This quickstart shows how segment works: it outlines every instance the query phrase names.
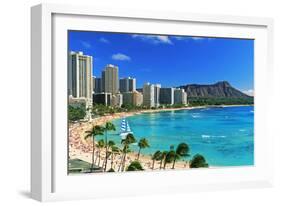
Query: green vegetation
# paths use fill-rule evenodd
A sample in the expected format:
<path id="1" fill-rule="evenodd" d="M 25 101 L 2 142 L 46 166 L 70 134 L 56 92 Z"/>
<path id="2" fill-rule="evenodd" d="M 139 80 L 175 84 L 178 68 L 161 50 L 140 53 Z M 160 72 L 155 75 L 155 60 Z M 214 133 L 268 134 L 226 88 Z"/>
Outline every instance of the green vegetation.
<path id="1" fill-rule="evenodd" d="M 126 171 L 140 171 L 144 170 L 142 166 L 139 161 L 136 160 L 132 162 L 131 163 L 128 167 Z"/>
<path id="2" fill-rule="evenodd" d="M 153 162 L 152 163 L 152 171 L 154 168 L 155 161 L 157 161 L 161 160 L 162 154 L 162 152 L 158 150 L 158 151 L 155 152 L 152 157 Z"/>
<path id="3" fill-rule="evenodd" d="M 99 126 L 93 126 L 91 130 L 85 132 L 88 134 L 85 137 L 85 139 L 91 138 L 92 140 L 92 159 L 91 172 L 93 172 L 94 168 L 94 162 L 95 158 L 94 160 L 95 150 L 95 136 L 99 135 L 103 135 L 103 131 L 104 131 L 103 127 Z"/>
<path id="4" fill-rule="evenodd" d="M 122 151 L 116 146 L 114 145 L 110 147 L 111 149 L 111 168 L 109 169 L 113 170 L 114 169 L 113 166 L 114 159 L 117 155 L 121 154 Z"/>
<path id="5" fill-rule="evenodd" d="M 108 147 L 111 146 L 115 145 L 115 143 L 111 141 L 111 143 L 110 141 L 111 145 L 109 145 L 107 140 L 108 138 L 108 131 L 114 131 L 116 130 L 115 125 L 110 122 L 106 122 L 105 127 L 104 125 L 105 137 L 105 146 L 106 150 L 105 154 L 106 154 L 105 160 L 104 171 L 106 171 L 107 165 L 107 161 L 109 157 L 108 151 Z"/>
<path id="6" fill-rule="evenodd" d="M 84 119 L 84 118 L 86 114 L 86 108 L 82 106 L 80 107 L 74 107 L 69 105 L 68 108 L 68 119 L 71 121 L 75 121 L 79 120 Z"/>
<path id="7" fill-rule="evenodd" d="M 104 115 L 117 113 L 126 112 L 140 111 L 144 109 L 148 109 L 147 107 L 143 106 L 136 106 L 128 104 L 126 105 L 122 105 L 121 107 L 117 107 L 107 106 L 100 104 L 94 104 L 92 108 L 92 114 L 95 116 L 104 116 Z"/>
<path id="8" fill-rule="evenodd" d="M 175 150 L 174 158 L 173 162 L 172 169 L 174 169 L 176 161 L 184 157 L 190 156 L 189 151 L 190 153 L 190 149 L 188 145 L 189 144 L 184 143 L 180 143 L 177 147 L 176 152 Z"/>
<path id="9" fill-rule="evenodd" d="M 162 153 L 161 151 L 160 163 L 160 167 L 159 167 L 161 171 L 162 168 L 163 161 L 164 162 L 166 161 L 166 157 L 168 152 L 167 151 L 163 151 Z M 166 163 L 164 163 L 164 164 L 165 164 Z M 164 166 L 164 168 L 165 168 L 165 167 Z"/>
<path id="10" fill-rule="evenodd" d="M 190 162 L 190 168 L 202 168 L 202 167 L 204 168 L 209 166 L 204 157 L 205 156 L 199 155 L 201 154 L 196 154 L 192 159 Z"/>
<path id="11" fill-rule="evenodd" d="M 145 138 L 143 138 L 139 140 L 138 145 L 139 149 L 138 153 L 137 160 L 139 160 L 141 148 L 142 149 L 149 147 L 149 144 L 147 139 Z"/>
<path id="12" fill-rule="evenodd" d="M 253 97 L 245 98 L 212 98 L 194 97 L 190 97 L 188 98 L 189 106 L 197 106 L 214 105 L 249 105 L 254 104 L 254 99 Z"/>
<path id="13" fill-rule="evenodd" d="M 132 144 L 136 142 L 136 140 L 133 134 L 128 134 L 125 139 L 122 139 L 121 143 L 123 146 L 123 150 L 122 148 L 123 155 L 121 163 L 118 170 L 119 172 L 121 168 L 121 171 L 124 171 L 125 168 L 126 158 L 127 153 L 131 152 L 130 151 L 129 147 L 131 143 Z"/>
<path id="14" fill-rule="evenodd" d="M 105 143 L 103 139 L 99 140 L 96 146 L 97 146 L 98 150 L 98 161 L 97 165 L 99 166 L 100 164 L 101 154 L 101 150 L 105 147 Z M 96 164 L 96 159 L 95 162 Z"/>

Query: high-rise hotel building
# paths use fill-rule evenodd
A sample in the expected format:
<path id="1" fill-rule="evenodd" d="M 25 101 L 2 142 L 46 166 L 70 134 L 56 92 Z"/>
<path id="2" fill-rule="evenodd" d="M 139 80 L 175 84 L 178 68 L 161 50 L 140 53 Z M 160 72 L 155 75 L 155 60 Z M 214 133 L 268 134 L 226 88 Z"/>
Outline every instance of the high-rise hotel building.
<path id="1" fill-rule="evenodd" d="M 182 104 L 186 105 L 187 103 L 187 93 L 183 90 L 185 89 L 176 88 L 174 91 L 174 104 Z"/>
<path id="2" fill-rule="evenodd" d="M 174 90 L 176 89 L 172 88 L 161 88 L 160 91 L 160 104 L 164 104 L 173 105 L 174 103 Z"/>
<path id="3" fill-rule="evenodd" d="M 145 83 L 147 84 L 144 84 L 143 89 L 143 105 L 149 107 L 149 108 L 154 107 L 155 107 L 155 92 L 154 85 L 149 83 Z"/>
<path id="4" fill-rule="evenodd" d="M 105 69 L 103 73 L 102 74 L 102 82 L 104 85 L 104 92 L 108 93 L 115 94 L 119 92 L 119 82 L 118 71 L 118 67 L 110 64 L 108 64 Z M 104 78 L 104 82 L 103 80 Z"/>
<path id="5" fill-rule="evenodd" d="M 119 81 L 119 87 L 121 88 L 119 88 L 121 93 L 126 92 L 131 92 L 136 91 L 136 79 L 134 78 L 129 77 L 125 78 L 121 78 Z"/>
<path id="6" fill-rule="evenodd" d="M 155 107 L 159 107 L 160 105 L 160 93 L 161 85 L 159 84 L 155 84 L 154 87 L 154 97 Z"/>
<path id="7" fill-rule="evenodd" d="M 70 52 L 69 56 L 68 69 L 68 95 L 70 95 L 74 98 L 84 98 L 91 103 L 92 101 L 92 90 L 93 92 L 92 85 L 92 76 L 93 60 L 91 56 L 85 55 L 81 52 Z"/>

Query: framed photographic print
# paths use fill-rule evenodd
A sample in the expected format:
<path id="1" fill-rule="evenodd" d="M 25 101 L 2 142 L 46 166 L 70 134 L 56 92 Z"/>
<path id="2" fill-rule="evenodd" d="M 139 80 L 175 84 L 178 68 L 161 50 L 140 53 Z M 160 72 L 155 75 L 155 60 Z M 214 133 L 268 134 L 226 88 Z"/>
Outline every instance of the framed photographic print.
<path id="1" fill-rule="evenodd" d="M 272 182 L 272 162 L 271 158 L 273 134 L 270 128 L 270 96 L 267 91 L 272 87 L 272 19 L 262 18 L 222 16 L 178 13 L 156 13 L 141 11 L 123 11 L 119 10 L 47 4 L 32 7 L 32 36 L 32 113 L 31 192 L 33 198 L 41 201 L 90 198 L 157 193 L 199 191 L 219 189 L 271 186 Z"/>

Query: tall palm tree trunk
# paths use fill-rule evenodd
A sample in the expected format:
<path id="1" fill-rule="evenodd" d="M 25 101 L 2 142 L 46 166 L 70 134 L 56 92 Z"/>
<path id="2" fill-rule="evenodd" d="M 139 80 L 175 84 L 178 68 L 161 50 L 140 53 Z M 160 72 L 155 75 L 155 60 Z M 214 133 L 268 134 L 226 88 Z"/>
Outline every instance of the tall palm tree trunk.
<path id="1" fill-rule="evenodd" d="M 155 160 L 153 160 L 152 167 L 152 171 L 154 168 Z"/>
<path id="2" fill-rule="evenodd" d="M 100 153 L 96 152 L 96 154 L 95 165 L 97 163 L 99 155 L 98 154 Z"/>
<path id="3" fill-rule="evenodd" d="M 139 148 L 137 159 L 138 160 L 139 160 L 141 148 Z"/>
<path id="4" fill-rule="evenodd" d="M 105 138 L 105 149 L 106 147 L 105 156 L 105 161 L 104 170 L 105 172 L 107 167 L 107 163 L 108 153 L 107 155 L 108 151 L 107 140 L 107 130 L 104 132 L 106 133 Z"/>
<path id="5" fill-rule="evenodd" d="M 174 158 L 172 168 L 173 170 L 175 167 L 176 158 Z"/>
<path id="6" fill-rule="evenodd" d="M 124 171 L 126 162 L 126 154 L 128 153 L 125 152 L 123 161 L 122 170 L 123 171 Z"/>
<path id="7" fill-rule="evenodd" d="M 119 165 L 118 172 L 119 172 L 121 168 L 123 163 L 123 160 L 124 152 L 121 157 L 121 160 Z"/>
<path id="8" fill-rule="evenodd" d="M 113 169 L 114 156 L 113 152 L 112 154 L 111 161 L 111 169 Z"/>
<path id="9" fill-rule="evenodd" d="M 165 157 L 163 169 L 166 169 L 166 163 L 167 165 L 166 157 Z"/>
<path id="10" fill-rule="evenodd" d="M 99 151 L 98 156 L 98 166 L 100 166 L 101 153 L 101 151 Z"/>
<path id="11" fill-rule="evenodd" d="M 93 136 L 92 141 L 93 141 L 92 144 L 92 159 L 91 172 L 93 172 L 94 164 L 94 162 L 95 158 L 94 160 L 95 148 L 95 140 Z"/>
<path id="12" fill-rule="evenodd" d="M 160 164 L 160 169 L 159 167 L 160 171 L 162 169 L 162 165 L 163 159 L 161 159 Z"/>

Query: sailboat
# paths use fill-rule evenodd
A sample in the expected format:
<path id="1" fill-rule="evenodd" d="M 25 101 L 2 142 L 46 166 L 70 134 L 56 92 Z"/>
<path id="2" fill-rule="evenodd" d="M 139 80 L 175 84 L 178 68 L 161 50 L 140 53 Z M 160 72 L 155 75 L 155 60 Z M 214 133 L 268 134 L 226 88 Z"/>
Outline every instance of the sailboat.
<path id="1" fill-rule="evenodd" d="M 125 139 L 128 134 L 133 134 L 133 133 L 130 128 L 128 121 L 124 118 L 123 118 L 121 122 L 121 128 L 120 135 L 122 139 Z"/>

